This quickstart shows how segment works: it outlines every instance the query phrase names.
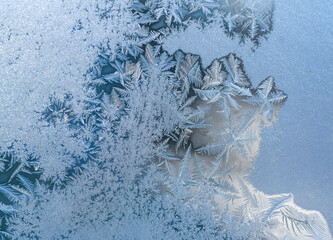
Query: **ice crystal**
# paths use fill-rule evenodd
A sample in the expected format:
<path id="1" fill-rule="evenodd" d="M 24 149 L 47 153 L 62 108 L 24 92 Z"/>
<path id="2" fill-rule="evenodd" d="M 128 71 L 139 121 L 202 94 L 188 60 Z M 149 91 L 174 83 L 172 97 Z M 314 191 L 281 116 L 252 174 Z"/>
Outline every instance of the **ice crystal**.
<path id="1" fill-rule="evenodd" d="M 198 21 L 203 24 L 211 22 L 219 22 L 221 27 L 227 35 L 232 37 L 237 36 L 240 42 L 245 42 L 246 39 L 250 39 L 255 45 L 259 45 L 262 38 L 266 37 L 272 30 L 273 22 L 274 0 L 265 1 L 261 0 L 247 0 L 243 1 L 235 0 L 224 0 L 220 1 L 210 0 L 191 0 L 181 1 L 177 0 L 167 1 L 135 0 L 132 6 L 140 24 L 149 26 L 153 29 L 160 30 L 167 28 L 172 31 L 174 27 L 179 30 L 186 28 L 192 21 Z"/>

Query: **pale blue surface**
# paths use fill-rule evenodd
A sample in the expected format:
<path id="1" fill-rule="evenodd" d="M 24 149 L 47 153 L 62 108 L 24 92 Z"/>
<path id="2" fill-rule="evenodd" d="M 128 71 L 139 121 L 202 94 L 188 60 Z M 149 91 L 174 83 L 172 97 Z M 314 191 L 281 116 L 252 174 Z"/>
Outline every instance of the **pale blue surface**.
<path id="1" fill-rule="evenodd" d="M 274 76 L 279 88 L 288 93 L 289 97 L 281 112 L 279 122 L 271 129 L 263 131 L 261 149 L 251 179 L 257 188 L 269 194 L 291 192 L 295 195 L 295 202 L 304 208 L 318 210 L 324 215 L 327 220 L 331 230 L 333 229 L 333 139 L 333 15 L 333 1 L 306 0 L 284 1 L 276 1 L 276 9 L 274 30 L 267 43 L 263 44 L 253 57 L 245 58 L 248 74 L 259 81 L 268 75 Z M 257 66 L 259 61 L 262 68 Z"/>

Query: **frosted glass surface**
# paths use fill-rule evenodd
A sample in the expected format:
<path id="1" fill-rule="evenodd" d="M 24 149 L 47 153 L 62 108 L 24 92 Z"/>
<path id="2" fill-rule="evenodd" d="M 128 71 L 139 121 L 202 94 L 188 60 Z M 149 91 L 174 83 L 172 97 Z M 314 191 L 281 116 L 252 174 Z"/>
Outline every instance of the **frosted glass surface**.
<path id="1" fill-rule="evenodd" d="M 37 0 L 13 1 L 0 0 L 0 239 L 71 239 L 103 240 L 110 239 L 130 240 L 135 239 L 207 239 L 332 240 L 333 216 L 333 2 L 316 0 L 103 0 L 80 1 L 72 0 L 54 1 Z"/>

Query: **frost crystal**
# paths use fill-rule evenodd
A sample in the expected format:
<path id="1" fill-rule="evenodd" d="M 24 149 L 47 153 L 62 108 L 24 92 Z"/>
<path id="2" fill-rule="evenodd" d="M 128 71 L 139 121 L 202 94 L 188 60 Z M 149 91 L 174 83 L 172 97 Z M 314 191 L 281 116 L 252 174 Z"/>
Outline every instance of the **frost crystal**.
<path id="1" fill-rule="evenodd" d="M 273 22 L 274 0 L 221 0 L 217 1 L 211 0 L 165 0 L 161 1 L 141 0 L 135 0 L 132 6 L 138 19 L 138 23 L 142 25 L 148 25 L 151 29 L 160 30 L 166 30 L 166 34 L 169 28 L 172 32 L 174 28 L 180 30 L 185 28 L 190 25 L 192 21 L 198 21 L 202 24 L 217 22 L 227 35 L 233 37 L 237 36 L 240 42 L 244 43 L 246 39 L 250 39 L 255 45 L 259 45 L 262 38 L 264 38 L 272 31 Z"/>

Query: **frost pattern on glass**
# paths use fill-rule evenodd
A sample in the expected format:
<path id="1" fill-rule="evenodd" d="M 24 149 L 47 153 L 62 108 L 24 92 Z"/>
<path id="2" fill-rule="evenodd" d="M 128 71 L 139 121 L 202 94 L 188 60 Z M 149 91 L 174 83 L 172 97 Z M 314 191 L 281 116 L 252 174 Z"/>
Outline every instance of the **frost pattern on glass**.
<path id="1" fill-rule="evenodd" d="M 3 68 L 3 101 L 0 107 L 3 112 L 0 166 L 0 193 L 1 239 L 283 239 L 332 239 L 326 221 L 319 212 L 303 210 L 294 203 L 293 194 L 267 195 L 254 188 L 247 179 L 259 150 L 261 130 L 275 122 L 287 95 L 276 87 L 273 76 L 267 77 L 255 89 L 246 73 L 242 60 L 232 53 L 215 60 L 204 70 L 199 56 L 177 50 L 172 56 L 163 50 L 163 38 L 174 31 L 182 30 L 196 22 L 204 24 L 218 23 L 229 37 L 237 36 L 242 43 L 249 38 L 257 47 L 272 29 L 273 1 L 251 0 L 243 1 L 177 0 L 165 1 L 95 1 L 91 3 L 64 1 L 6 3 L 0 11 L 6 20 L 1 26 L 1 45 L 6 57 L 0 64 Z M 45 66 L 51 62 L 57 69 Z M 98 59 L 92 67 L 90 59 Z M 11 15 L 9 10 L 22 14 Z"/>
<path id="2" fill-rule="evenodd" d="M 219 23 L 220 31 L 224 31 L 229 37 L 237 37 L 242 44 L 248 39 L 256 45 L 260 44 L 262 38 L 266 38 L 272 29 L 273 24 L 272 17 L 273 19 L 274 4 L 274 0 L 221 0 L 217 1 L 207 0 L 175 0 L 167 1 L 135 0 L 133 4 L 133 8 L 140 24 L 148 26 L 152 29 L 163 30 L 163 34 L 170 34 L 175 29 L 182 30 L 188 26 L 194 21 L 199 22 L 204 25 L 214 22 Z"/>

